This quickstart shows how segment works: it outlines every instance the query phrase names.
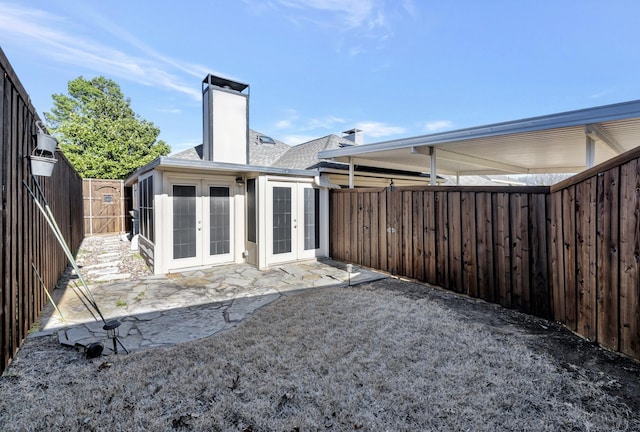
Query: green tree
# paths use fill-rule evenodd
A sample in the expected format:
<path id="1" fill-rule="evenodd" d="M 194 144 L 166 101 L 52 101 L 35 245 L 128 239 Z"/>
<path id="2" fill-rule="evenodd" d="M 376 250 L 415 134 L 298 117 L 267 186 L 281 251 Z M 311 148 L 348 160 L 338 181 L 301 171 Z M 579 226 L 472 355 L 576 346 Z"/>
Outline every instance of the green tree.
<path id="1" fill-rule="evenodd" d="M 85 178 L 123 179 L 131 172 L 158 157 L 167 155 L 171 149 L 163 140 L 157 140 L 160 131 L 153 123 L 143 119 L 131 109 L 130 99 L 124 97 L 118 84 L 102 76 L 87 81 L 81 76 L 68 82 L 68 95 L 60 94 L 53 94 L 53 109 L 44 115 L 49 128 L 58 140 L 62 151 L 80 175 Z"/>

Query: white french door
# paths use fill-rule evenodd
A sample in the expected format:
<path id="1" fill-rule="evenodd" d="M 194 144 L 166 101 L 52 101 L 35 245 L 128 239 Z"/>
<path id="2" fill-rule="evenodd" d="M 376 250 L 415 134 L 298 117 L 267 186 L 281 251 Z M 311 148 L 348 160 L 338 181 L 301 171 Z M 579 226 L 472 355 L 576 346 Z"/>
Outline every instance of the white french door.
<path id="1" fill-rule="evenodd" d="M 232 194 L 232 184 L 203 180 L 180 180 L 171 181 L 170 188 L 170 202 L 171 224 L 170 237 L 171 251 L 170 268 L 178 268 L 193 267 L 233 261 L 233 240 L 234 236 Z"/>
<path id="2" fill-rule="evenodd" d="M 310 184 L 279 182 L 269 182 L 267 201 L 267 250 L 268 264 L 291 261 L 315 257 L 317 251 L 320 247 L 320 198 L 319 190 L 314 188 Z"/>

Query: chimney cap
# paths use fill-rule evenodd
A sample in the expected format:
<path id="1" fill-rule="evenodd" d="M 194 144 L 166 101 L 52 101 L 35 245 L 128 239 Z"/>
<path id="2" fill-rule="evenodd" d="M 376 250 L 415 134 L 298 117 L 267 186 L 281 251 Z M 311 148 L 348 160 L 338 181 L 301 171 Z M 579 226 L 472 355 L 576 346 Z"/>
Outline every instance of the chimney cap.
<path id="1" fill-rule="evenodd" d="M 351 135 L 356 134 L 363 131 L 360 129 L 354 128 L 343 132 L 343 134 L 347 135 Z"/>
<path id="2" fill-rule="evenodd" d="M 212 85 L 223 88 L 229 88 L 238 92 L 242 92 L 250 86 L 236 81 L 211 74 L 208 74 L 203 80 L 203 84 L 207 84 Z"/>

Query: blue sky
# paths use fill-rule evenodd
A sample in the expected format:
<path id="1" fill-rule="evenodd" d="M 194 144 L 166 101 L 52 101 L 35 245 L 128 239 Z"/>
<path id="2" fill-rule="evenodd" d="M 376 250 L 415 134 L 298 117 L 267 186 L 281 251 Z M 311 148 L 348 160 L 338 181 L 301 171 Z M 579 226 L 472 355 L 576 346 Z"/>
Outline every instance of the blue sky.
<path id="1" fill-rule="evenodd" d="M 176 151 L 201 143 L 201 82 L 207 73 L 219 74 L 251 85 L 250 127 L 292 145 L 355 127 L 362 129 L 367 143 L 640 99 L 640 1 L 565 0 L 480 0 L 440 1 L 398 0 L 231 0 L 170 2 L 146 1 L 0 1 L 0 44 L 40 114 L 51 109 L 52 93 L 66 93 L 68 81 L 81 75 L 87 78 L 103 75 L 118 82 L 137 113 L 159 126 L 162 138 Z"/>

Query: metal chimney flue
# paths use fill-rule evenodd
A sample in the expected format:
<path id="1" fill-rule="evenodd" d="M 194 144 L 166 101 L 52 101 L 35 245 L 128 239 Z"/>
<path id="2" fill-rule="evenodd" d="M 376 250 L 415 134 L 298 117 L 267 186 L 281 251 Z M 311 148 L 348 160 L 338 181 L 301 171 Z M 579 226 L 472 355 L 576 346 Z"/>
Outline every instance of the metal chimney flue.
<path id="1" fill-rule="evenodd" d="M 343 138 L 344 138 L 351 141 L 356 145 L 362 145 L 363 143 L 363 135 L 362 130 L 355 128 L 343 132 Z"/>

